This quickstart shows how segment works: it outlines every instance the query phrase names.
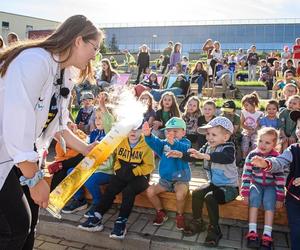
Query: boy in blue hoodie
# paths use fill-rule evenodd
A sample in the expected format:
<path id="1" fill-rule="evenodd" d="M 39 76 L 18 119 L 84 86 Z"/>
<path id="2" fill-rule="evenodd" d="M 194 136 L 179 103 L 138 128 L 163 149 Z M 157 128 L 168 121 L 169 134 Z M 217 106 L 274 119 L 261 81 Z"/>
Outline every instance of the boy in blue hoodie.
<path id="1" fill-rule="evenodd" d="M 184 232 L 186 236 L 190 236 L 205 230 L 205 225 L 202 219 L 202 213 L 204 202 L 206 205 L 210 223 L 205 241 L 205 245 L 209 247 L 217 247 L 222 235 L 219 225 L 219 204 L 223 204 L 233 200 L 239 195 L 238 184 L 238 174 L 235 159 L 235 147 L 233 143 L 229 141 L 234 129 L 233 125 L 230 120 L 225 117 L 216 117 L 206 125 L 198 128 L 198 133 L 206 133 L 207 143 L 198 151 L 194 149 L 189 149 L 187 154 L 177 151 L 170 151 L 167 155 L 167 157 L 178 158 L 188 161 L 204 160 L 204 168 L 207 172 L 209 184 L 206 188 L 198 189 L 194 190 L 192 194 L 192 203 L 193 219 L 185 229 Z"/>
<path id="2" fill-rule="evenodd" d="M 166 154 L 171 150 L 176 150 L 183 153 L 187 153 L 187 150 L 191 147 L 191 143 L 188 139 L 184 138 L 186 130 L 186 125 L 183 119 L 177 117 L 173 117 L 165 124 L 165 131 L 166 139 L 164 140 L 158 138 L 152 134 L 148 122 L 144 123 L 143 128 L 143 132 L 145 136 L 145 141 L 154 152 L 160 157 L 159 170 L 160 179 L 158 184 L 150 186 L 147 190 L 147 195 L 150 201 L 156 210 L 156 217 L 152 225 L 158 226 L 162 225 L 168 218 L 166 213 L 163 209 L 162 204 L 158 196 L 159 193 L 168 191 L 176 193 L 176 205 L 177 207 L 176 224 L 178 230 L 184 230 L 185 227 L 183 214 L 185 202 L 189 189 L 189 182 L 191 178 L 191 171 L 187 162 L 180 159 L 171 158 L 167 158 Z"/>

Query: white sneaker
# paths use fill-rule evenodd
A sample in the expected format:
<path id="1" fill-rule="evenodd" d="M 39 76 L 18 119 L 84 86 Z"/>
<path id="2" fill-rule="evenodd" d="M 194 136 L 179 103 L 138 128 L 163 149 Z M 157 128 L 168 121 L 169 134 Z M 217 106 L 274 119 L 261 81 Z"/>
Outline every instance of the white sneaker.
<path id="1" fill-rule="evenodd" d="M 198 93 L 198 98 L 202 98 L 202 93 Z"/>

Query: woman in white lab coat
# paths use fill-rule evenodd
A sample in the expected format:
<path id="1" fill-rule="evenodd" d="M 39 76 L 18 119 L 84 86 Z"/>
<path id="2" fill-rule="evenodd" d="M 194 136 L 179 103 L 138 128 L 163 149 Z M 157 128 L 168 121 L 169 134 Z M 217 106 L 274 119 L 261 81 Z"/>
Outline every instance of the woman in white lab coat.
<path id="1" fill-rule="evenodd" d="M 95 25 L 84 16 L 77 15 L 69 18 L 56 29 L 52 35 L 45 39 L 19 43 L 7 48 L 0 53 L 0 249 L 10 250 L 25 249 L 32 249 L 34 242 L 34 232 L 38 217 L 38 207 L 47 207 L 49 196 L 49 188 L 38 165 L 43 153 L 55 135 L 63 147 L 69 146 L 85 155 L 90 151 L 91 147 L 78 139 L 67 129 L 69 94 L 74 85 L 73 81 L 93 76 L 91 65 L 99 49 L 104 34 Z"/>

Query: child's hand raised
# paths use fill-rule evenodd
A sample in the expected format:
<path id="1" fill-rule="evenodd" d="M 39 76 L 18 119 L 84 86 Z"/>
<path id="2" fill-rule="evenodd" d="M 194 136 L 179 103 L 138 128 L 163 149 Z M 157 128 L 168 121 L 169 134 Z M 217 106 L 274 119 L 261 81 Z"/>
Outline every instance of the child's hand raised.
<path id="1" fill-rule="evenodd" d="M 293 182 L 293 185 L 298 186 L 300 186 L 300 177 L 296 178 L 295 178 Z"/>
<path id="2" fill-rule="evenodd" d="M 172 158 L 170 157 L 175 158 L 181 158 L 183 157 L 183 153 L 179 151 L 175 150 L 170 150 L 170 151 L 166 153 L 167 158 Z"/>
<path id="3" fill-rule="evenodd" d="M 251 161 L 252 164 L 257 167 L 262 168 L 267 168 L 268 166 L 268 165 L 264 158 L 263 158 L 259 156 L 254 156 Z"/>
<path id="4" fill-rule="evenodd" d="M 166 135 L 165 135 L 167 140 L 169 144 L 173 145 L 174 143 L 175 136 L 173 131 L 166 131 Z"/>
<path id="5" fill-rule="evenodd" d="M 207 154 L 201 153 L 195 149 L 192 148 L 187 151 L 189 152 L 191 157 L 198 159 L 206 159 Z"/>
<path id="6" fill-rule="evenodd" d="M 144 135 L 145 136 L 149 136 L 151 133 L 151 129 L 148 122 L 145 122 L 142 127 L 142 132 Z"/>

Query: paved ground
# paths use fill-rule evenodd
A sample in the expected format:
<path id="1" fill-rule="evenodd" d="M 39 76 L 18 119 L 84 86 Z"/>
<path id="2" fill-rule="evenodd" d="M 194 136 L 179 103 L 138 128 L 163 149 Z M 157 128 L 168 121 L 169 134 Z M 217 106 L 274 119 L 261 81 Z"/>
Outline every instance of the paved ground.
<path id="1" fill-rule="evenodd" d="M 45 249 L 49 250 L 60 249 L 150 249 L 173 249 L 206 249 L 203 244 L 206 234 L 205 232 L 192 237 L 185 237 L 176 229 L 174 221 L 175 213 L 169 213 L 170 218 L 162 227 L 156 227 L 152 225 L 152 221 L 154 214 L 154 209 L 149 209 L 135 208 L 129 219 L 127 226 L 128 232 L 125 240 L 114 240 L 109 238 L 109 234 L 118 215 L 118 208 L 115 204 L 104 217 L 104 224 L 105 228 L 103 232 L 92 233 L 83 231 L 78 229 L 77 225 L 86 220 L 83 216 L 84 210 L 74 214 L 64 215 L 62 220 L 55 219 L 44 210 L 41 211 L 40 222 L 38 228 L 39 235 L 36 242 L 36 249 Z M 221 249 L 246 249 L 244 237 L 247 231 L 247 224 L 244 222 L 228 220 L 222 220 L 222 226 L 223 237 L 219 244 Z M 289 242 L 287 228 L 283 227 L 276 227 L 273 234 L 275 241 L 275 250 L 289 249 Z M 56 236 L 54 238 L 47 236 Z"/>
<path id="2" fill-rule="evenodd" d="M 105 248 L 101 248 L 89 245 L 82 243 L 79 242 L 66 240 L 62 238 L 52 236 L 42 235 L 37 235 L 35 242 L 34 249 L 35 250 L 75 250 L 79 249 L 88 250 L 109 250 Z"/>

